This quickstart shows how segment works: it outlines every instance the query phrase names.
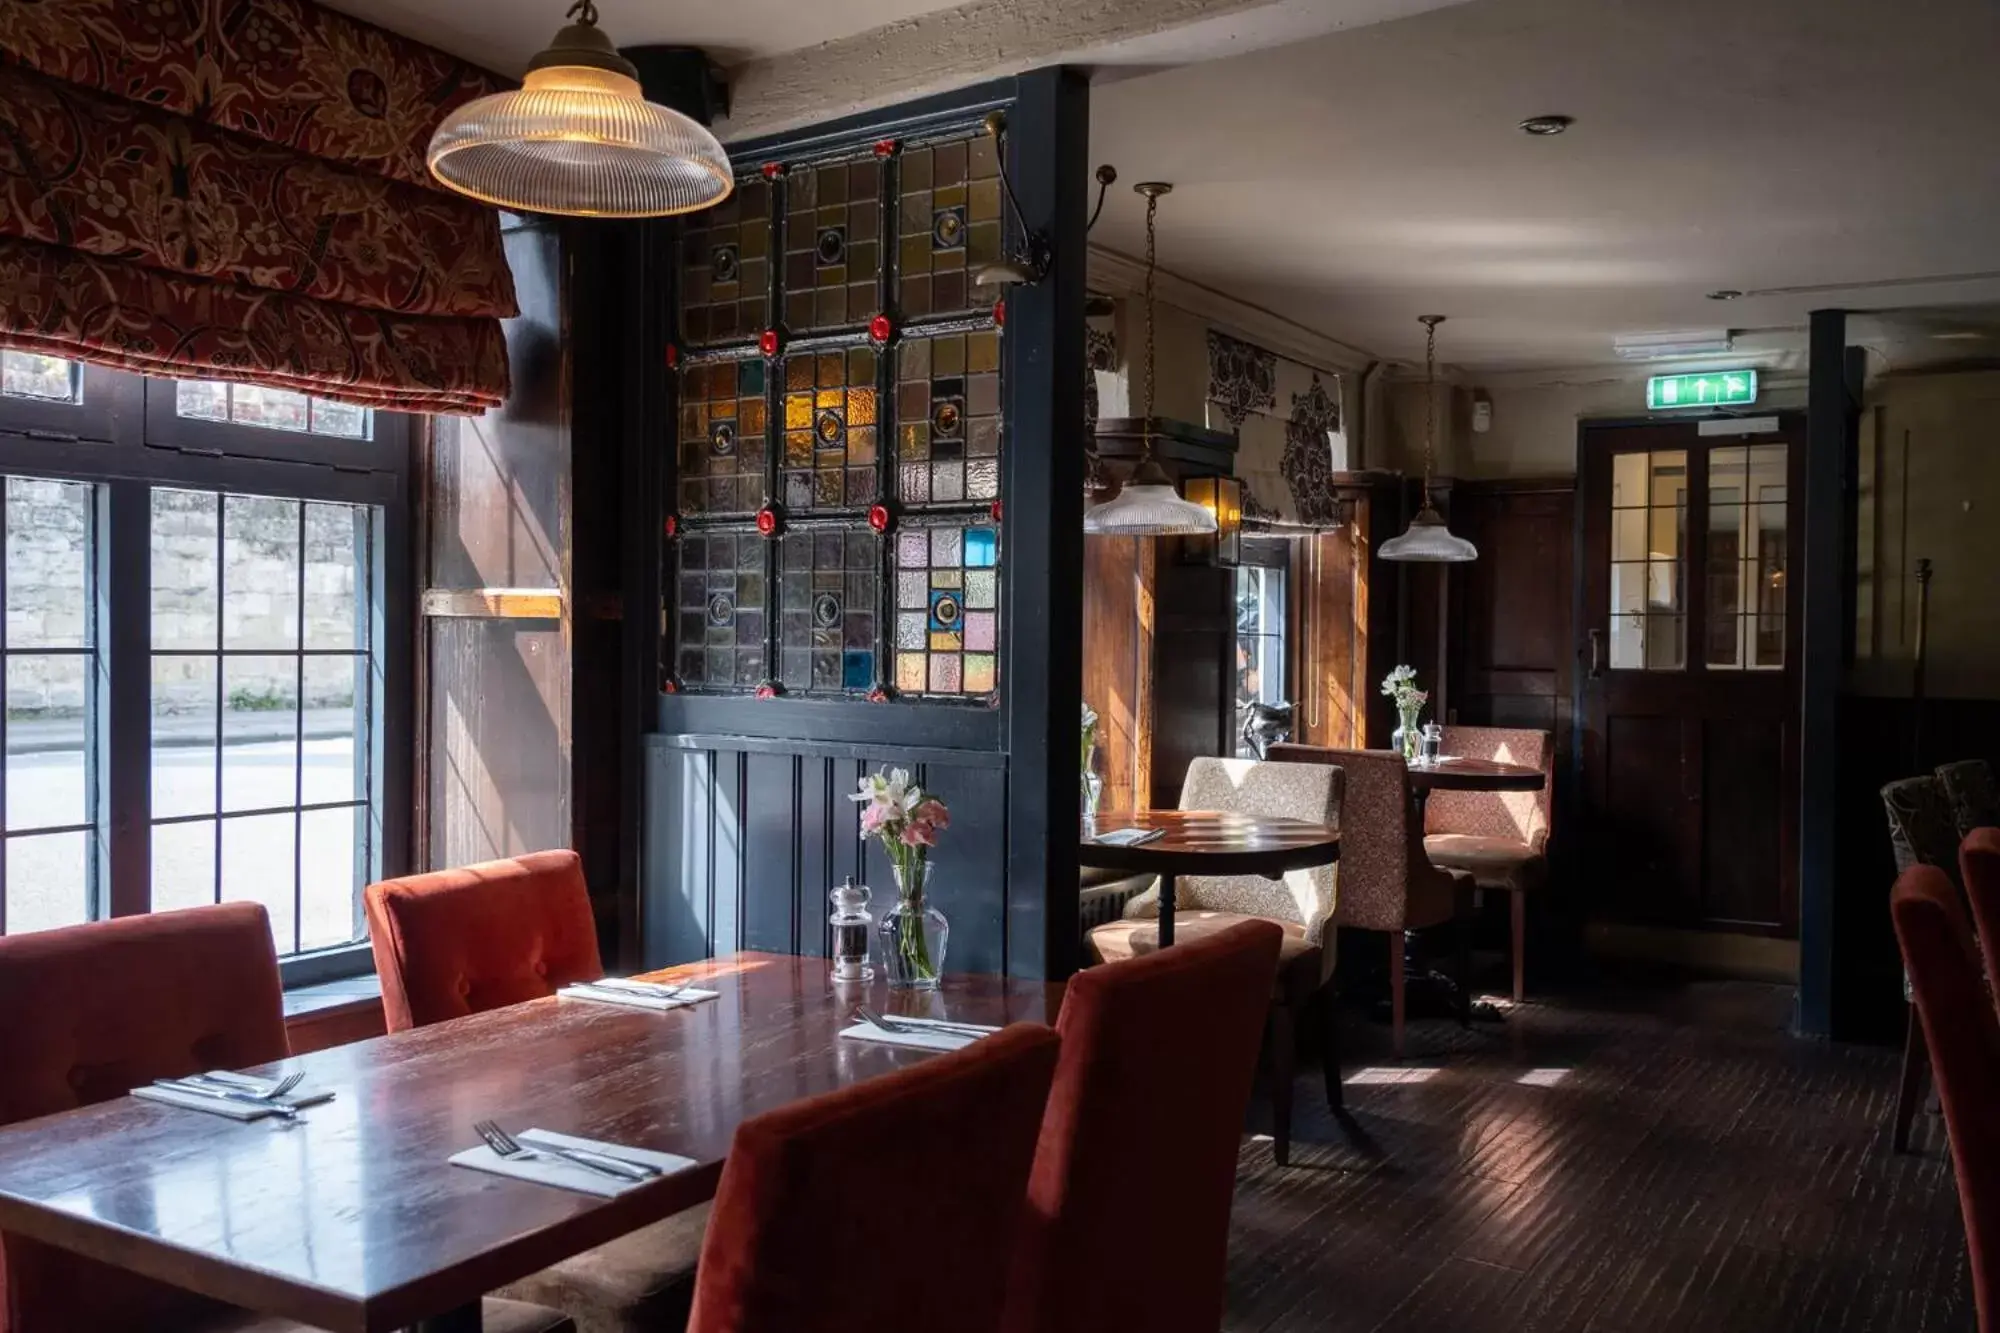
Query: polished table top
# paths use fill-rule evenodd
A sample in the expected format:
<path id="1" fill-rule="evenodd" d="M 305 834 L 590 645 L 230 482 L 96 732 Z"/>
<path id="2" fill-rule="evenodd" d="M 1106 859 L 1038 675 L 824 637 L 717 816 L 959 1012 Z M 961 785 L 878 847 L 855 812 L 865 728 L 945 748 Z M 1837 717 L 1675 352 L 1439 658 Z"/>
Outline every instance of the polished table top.
<path id="1" fill-rule="evenodd" d="M 1415 791 L 1445 790 L 1538 791 L 1546 784 L 1546 775 L 1541 768 L 1490 760 L 1446 756 L 1428 765 L 1413 763 L 1406 765 L 1410 784 Z"/>
<path id="2" fill-rule="evenodd" d="M 711 1197 L 734 1129 L 746 1118 L 929 1057 L 912 1049 L 835 1038 L 856 1005 L 977 1022 L 1049 1021 L 1060 1002 L 1061 986 L 995 977 L 948 977 L 937 996 L 888 995 L 882 983 L 834 988 L 826 960 L 750 953 L 648 975 L 696 979 L 720 998 L 665 1014 L 570 1000 L 542 1000 L 264 1066 L 264 1072 L 304 1070 L 304 1090 L 334 1090 L 335 1101 L 305 1110 L 296 1124 L 246 1122 L 125 1098 L 0 1129 L 0 1226 L 209 1296 L 341 1333 L 379 1333 L 474 1302 L 480 1294 Z M 472 1122 L 490 1116 L 514 1131 L 533 1126 L 685 1155 L 699 1165 L 609 1201 L 448 1165 L 450 1154 L 478 1143 Z"/>
<path id="3" fill-rule="evenodd" d="M 1096 835 L 1129 828 L 1163 830 L 1163 837 L 1136 846 L 1122 847 L 1083 838 L 1078 859 L 1086 866 L 1143 873 L 1218 875 L 1254 874 L 1275 877 L 1294 869 L 1327 864 L 1339 858 L 1339 833 L 1329 826 L 1292 819 L 1254 817 L 1219 811 L 1150 810 L 1099 814 L 1094 821 Z"/>

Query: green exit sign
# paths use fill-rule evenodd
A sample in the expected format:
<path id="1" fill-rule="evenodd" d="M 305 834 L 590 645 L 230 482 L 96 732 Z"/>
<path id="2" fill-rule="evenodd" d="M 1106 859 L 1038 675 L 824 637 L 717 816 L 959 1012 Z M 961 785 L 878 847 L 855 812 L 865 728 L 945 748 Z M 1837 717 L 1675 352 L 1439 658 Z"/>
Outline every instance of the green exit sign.
<path id="1" fill-rule="evenodd" d="M 1653 376 L 1647 380 L 1647 410 L 1725 406 L 1744 406 L 1753 404 L 1757 397 L 1758 384 L 1756 369 L 1743 369 Z"/>

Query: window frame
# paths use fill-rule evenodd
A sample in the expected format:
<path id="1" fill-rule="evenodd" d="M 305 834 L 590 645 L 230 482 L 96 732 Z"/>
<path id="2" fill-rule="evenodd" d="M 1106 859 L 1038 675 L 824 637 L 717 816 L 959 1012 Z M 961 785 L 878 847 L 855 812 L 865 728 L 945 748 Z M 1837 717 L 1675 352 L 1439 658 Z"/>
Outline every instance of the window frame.
<path id="1" fill-rule="evenodd" d="M 150 595 L 152 489 L 162 487 L 378 507 L 369 561 L 378 573 L 369 599 L 378 715 L 370 731 L 374 840 L 384 878 L 408 873 L 411 863 L 414 611 L 412 606 L 410 444 L 423 419 L 377 409 L 370 440 L 289 432 L 240 423 L 180 418 L 174 410 L 176 382 L 85 365 L 82 404 L 0 396 L 0 474 L 93 483 L 96 489 L 97 779 L 96 855 L 102 868 L 96 905 L 101 919 L 149 912 L 151 885 L 151 670 Z M 373 971 L 372 950 L 365 941 L 281 958 L 281 977 L 289 989 Z"/>
<path id="2" fill-rule="evenodd" d="M 1294 687 L 1297 667 L 1293 659 L 1297 580 L 1293 576 L 1288 539 L 1243 538 L 1238 563 L 1231 572 L 1232 640 L 1240 645 L 1244 638 L 1235 608 L 1244 571 L 1260 569 L 1275 572 L 1279 580 L 1279 603 L 1272 628 L 1247 637 L 1268 640 L 1274 650 L 1266 659 L 1276 663 L 1280 674 L 1278 701 L 1298 705 Z M 1239 757 L 1256 757 L 1242 754 L 1243 702 L 1236 700 L 1232 682 L 1231 700 L 1233 741 Z"/>

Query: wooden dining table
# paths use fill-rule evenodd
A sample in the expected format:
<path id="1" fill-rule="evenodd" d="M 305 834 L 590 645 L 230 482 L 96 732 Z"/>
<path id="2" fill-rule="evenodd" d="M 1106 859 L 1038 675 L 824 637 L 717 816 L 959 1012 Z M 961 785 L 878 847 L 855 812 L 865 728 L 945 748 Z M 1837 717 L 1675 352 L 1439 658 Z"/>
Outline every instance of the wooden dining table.
<path id="1" fill-rule="evenodd" d="M 255 1074 L 304 1073 L 301 1092 L 332 1091 L 334 1100 L 304 1109 L 295 1121 L 239 1121 L 127 1097 L 0 1128 L 0 1228 L 238 1306 L 340 1333 L 479 1329 L 481 1294 L 712 1197 L 736 1126 L 755 1115 L 930 1058 L 923 1050 L 837 1037 L 863 1002 L 884 1012 L 988 1024 L 1053 1021 L 1061 985 L 991 976 L 948 976 L 936 994 L 888 993 L 882 984 L 834 983 L 826 959 L 747 953 L 646 975 L 651 979 L 693 981 L 719 998 L 662 1013 L 559 997 L 539 1000 L 263 1066 Z M 609 1200 L 450 1165 L 448 1157 L 479 1142 L 472 1125 L 488 1117 L 514 1132 L 533 1127 L 686 1156 L 696 1165 Z"/>
<path id="2" fill-rule="evenodd" d="M 1275 879 L 1292 870 L 1331 864 L 1339 859 L 1340 839 L 1337 829 L 1307 821 L 1215 811 L 1145 810 L 1094 815 L 1078 850 L 1082 866 L 1159 876 L 1158 944 L 1163 948 L 1173 944 L 1177 878 L 1184 875 L 1216 876 L 1257 875 Z M 1130 829 L 1157 835 L 1132 846 L 1102 841 L 1104 834 Z"/>

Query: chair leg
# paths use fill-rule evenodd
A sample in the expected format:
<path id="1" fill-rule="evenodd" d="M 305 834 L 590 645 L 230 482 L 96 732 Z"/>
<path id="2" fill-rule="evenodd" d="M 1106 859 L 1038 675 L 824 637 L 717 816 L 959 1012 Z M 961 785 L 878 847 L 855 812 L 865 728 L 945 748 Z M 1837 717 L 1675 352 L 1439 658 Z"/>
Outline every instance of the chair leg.
<path id="1" fill-rule="evenodd" d="M 1400 1062 L 1405 1056 L 1405 936 L 1403 931 L 1391 931 L 1388 936 L 1389 944 L 1389 980 L 1391 992 L 1392 1032 L 1392 1047 L 1394 1058 Z"/>
<path id="2" fill-rule="evenodd" d="M 1917 1009 L 1914 1003 L 1907 1005 L 1906 1038 L 1893 1122 L 1892 1147 L 1895 1153 L 1908 1153 L 1911 1127 L 1922 1100 L 1922 1093 L 1928 1070 L 1929 1057 Z"/>
<path id="3" fill-rule="evenodd" d="M 1272 1104 L 1274 1161 L 1280 1166 L 1289 1165 L 1290 1142 L 1296 1057 L 1292 1015 L 1284 1004 L 1275 1004 L 1270 1008 L 1267 1026 L 1267 1040 L 1270 1050 L 1270 1095 Z"/>
<path id="4" fill-rule="evenodd" d="M 1475 913 L 1475 889 L 1466 886 L 1459 891 L 1455 921 L 1456 962 L 1458 1001 L 1458 1020 L 1462 1029 L 1469 1028 L 1471 1019 L 1472 987 L 1471 947 Z"/>
<path id="5" fill-rule="evenodd" d="M 1344 1110 L 1344 1096 L 1339 1049 L 1339 1032 L 1338 997 L 1334 985 L 1329 981 L 1318 991 L 1319 1019 L 1321 1030 L 1321 1054 L 1326 1093 L 1329 1110 L 1337 1116 Z"/>
<path id="6" fill-rule="evenodd" d="M 1521 888 L 1514 888 L 1510 893 L 1512 972 L 1512 998 L 1517 1004 L 1524 999 L 1525 980 L 1526 894 Z"/>

